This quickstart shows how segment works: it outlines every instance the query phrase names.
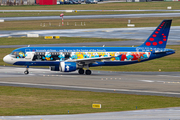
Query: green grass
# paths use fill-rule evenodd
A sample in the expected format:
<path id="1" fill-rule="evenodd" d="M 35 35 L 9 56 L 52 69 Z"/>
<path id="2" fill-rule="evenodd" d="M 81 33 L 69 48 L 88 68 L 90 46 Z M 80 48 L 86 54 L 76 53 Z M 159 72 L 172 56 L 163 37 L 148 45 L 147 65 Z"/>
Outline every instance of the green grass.
<path id="1" fill-rule="evenodd" d="M 22 38 L 15 37 L 11 37 L 13 38 L 0 38 L 0 45 L 25 45 L 40 44 L 55 44 L 70 43 L 80 43 L 95 42 L 103 42 L 118 41 L 124 41 L 127 39 L 113 39 L 97 38 L 88 38 L 72 37 L 60 37 L 60 39 L 44 39 L 44 37 L 34 38 L 20 37 Z"/>
<path id="2" fill-rule="evenodd" d="M 0 10 L 130 10 L 153 9 L 167 9 L 167 6 L 171 6 L 173 10 L 174 9 L 180 9 L 180 2 L 119 2 L 121 3 L 117 2 L 119 3 L 115 3 L 99 4 L 89 4 L 71 5 L 45 5 L 39 6 L 41 5 L 24 6 L 2 6 L 1 5 Z"/>
<path id="3" fill-rule="evenodd" d="M 180 106 L 180 98 L 170 97 L 152 96 L 134 95 L 130 95 L 114 93 L 110 93 L 88 92 L 78 91 L 58 90 L 46 89 L 32 88 L 10 87 L 0 86 L 0 116 L 26 115 L 51 115 L 68 114 L 68 110 L 70 114 L 88 113 L 105 112 L 119 111 L 136 110 L 136 105 L 138 109 L 138 110 L 143 109 L 163 108 L 170 107 L 176 107 Z M 94 109 L 91 107 L 93 103 L 98 103 L 102 105 L 102 109 Z"/>

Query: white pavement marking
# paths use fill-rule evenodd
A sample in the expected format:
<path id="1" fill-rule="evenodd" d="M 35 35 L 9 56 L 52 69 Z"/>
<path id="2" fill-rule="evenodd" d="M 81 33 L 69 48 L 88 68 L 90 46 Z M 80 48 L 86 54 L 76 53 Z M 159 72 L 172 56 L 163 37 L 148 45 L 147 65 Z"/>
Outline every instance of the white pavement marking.
<path id="1" fill-rule="evenodd" d="M 39 86 L 50 87 L 54 87 L 69 88 L 82 89 L 97 90 L 114 91 L 114 89 L 102 88 L 87 87 L 74 86 L 70 86 L 56 85 L 39 84 L 25 83 L 11 82 L 0 82 L 0 84 L 9 84 L 22 85 L 26 85 Z M 116 91 L 123 92 L 132 92 L 143 93 L 147 93 L 162 94 L 167 94 L 176 95 L 180 95 L 180 93 L 170 92 L 165 92 L 151 91 L 134 90 L 122 89 L 115 89 Z"/>
<path id="2" fill-rule="evenodd" d="M 147 82 L 153 82 L 155 81 L 149 80 L 140 80 L 138 81 Z"/>
<path id="3" fill-rule="evenodd" d="M 180 77 L 180 76 L 176 76 L 168 75 L 159 75 L 157 76 L 161 76 L 172 77 Z"/>
<path id="4" fill-rule="evenodd" d="M 60 77 L 59 76 L 68 78 L 68 77 L 72 78 L 71 77 L 73 78 L 76 77 L 80 77 L 78 76 L 66 75 L 40 75 L 43 76 L 54 77 L 58 77 L 56 76 Z"/>

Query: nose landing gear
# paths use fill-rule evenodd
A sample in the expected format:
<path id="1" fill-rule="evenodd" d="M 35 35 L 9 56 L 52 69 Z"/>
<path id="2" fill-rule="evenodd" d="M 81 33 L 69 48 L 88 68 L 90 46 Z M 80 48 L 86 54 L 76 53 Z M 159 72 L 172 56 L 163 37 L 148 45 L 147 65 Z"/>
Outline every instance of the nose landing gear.
<path id="1" fill-rule="evenodd" d="M 29 74 L 28 68 L 30 67 L 28 66 L 27 66 L 25 71 L 24 72 L 25 75 Z"/>

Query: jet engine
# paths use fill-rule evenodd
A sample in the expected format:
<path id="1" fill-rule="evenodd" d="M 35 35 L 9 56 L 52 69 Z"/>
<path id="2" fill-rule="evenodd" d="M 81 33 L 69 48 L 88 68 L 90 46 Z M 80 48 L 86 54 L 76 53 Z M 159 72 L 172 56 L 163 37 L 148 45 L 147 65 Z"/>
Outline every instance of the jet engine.
<path id="1" fill-rule="evenodd" d="M 62 72 L 69 72 L 76 71 L 77 67 L 77 66 L 76 62 L 60 62 L 59 70 Z"/>

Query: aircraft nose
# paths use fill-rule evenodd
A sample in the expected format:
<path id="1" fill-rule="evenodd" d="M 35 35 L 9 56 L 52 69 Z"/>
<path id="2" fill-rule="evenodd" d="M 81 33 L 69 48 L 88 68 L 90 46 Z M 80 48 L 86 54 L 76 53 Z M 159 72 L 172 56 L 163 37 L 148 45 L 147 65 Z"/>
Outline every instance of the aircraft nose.
<path id="1" fill-rule="evenodd" d="M 11 64 L 11 61 L 10 63 L 11 59 L 11 56 L 10 55 L 6 55 L 3 59 L 4 62 Z"/>

